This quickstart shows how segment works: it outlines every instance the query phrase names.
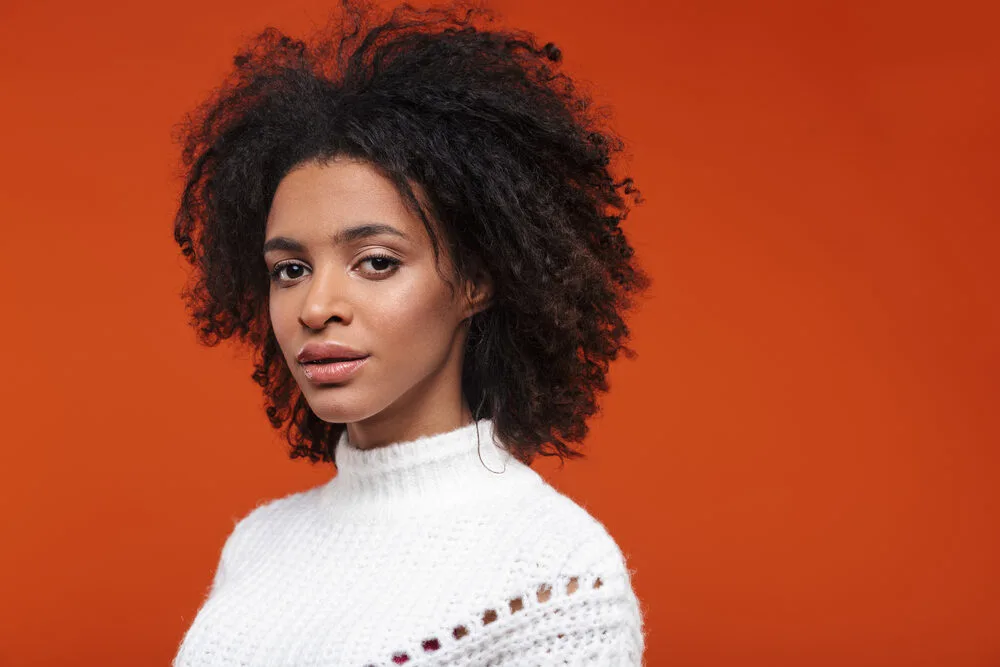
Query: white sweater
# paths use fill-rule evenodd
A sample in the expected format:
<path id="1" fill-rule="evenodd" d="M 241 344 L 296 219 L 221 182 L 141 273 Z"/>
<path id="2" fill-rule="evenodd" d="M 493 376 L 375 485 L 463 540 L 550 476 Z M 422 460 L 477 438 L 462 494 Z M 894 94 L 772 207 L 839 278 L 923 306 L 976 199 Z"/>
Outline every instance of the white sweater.
<path id="1" fill-rule="evenodd" d="M 424 666 L 641 665 L 644 646 L 643 616 L 623 553 L 600 522 L 493 441 L 493 421 L 484 419 L 457 429 L 365 451 L 352 447 L 345 432 L 335 450 L 336 476 L 324 484 L 266 502 L 238 521 L 224 544 L 212 586 L 180 644 L 174 667 L 313 667 Z"/>

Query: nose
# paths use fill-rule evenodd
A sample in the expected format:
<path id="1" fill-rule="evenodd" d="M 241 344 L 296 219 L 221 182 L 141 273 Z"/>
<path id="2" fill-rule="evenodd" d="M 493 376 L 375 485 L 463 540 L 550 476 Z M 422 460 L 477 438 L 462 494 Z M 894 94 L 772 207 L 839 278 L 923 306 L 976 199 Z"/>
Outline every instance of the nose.
<path id="1" fill-rule="evenodd" d="M 331 320 L 349 323 L 352 317 L 352 308 L 349 301 L 348 276 L 341 274 L 333 267 L 323 269 L 316 269 L 310 279 L 300 311 L 299 320 L 303 326 L 316 330 L 324 328 Z"/>

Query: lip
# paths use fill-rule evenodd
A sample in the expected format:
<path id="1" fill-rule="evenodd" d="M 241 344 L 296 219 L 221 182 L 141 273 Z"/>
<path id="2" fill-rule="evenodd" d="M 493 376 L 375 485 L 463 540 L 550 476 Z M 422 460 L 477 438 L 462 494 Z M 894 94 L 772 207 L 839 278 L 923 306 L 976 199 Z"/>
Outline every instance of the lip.
<path id="1" fill-rule="evenodd" d="M 356 359 L 368 356 L 367 354 L 349 346 L 332 341 L 308 343 L 306 343 L 295 358 L 301 363 L 318 360 L 329 359 L 338 361 Z"/>
<path id="2" fill-rule="evenodd" d="M 327 363 L 301 363 L 300 365 L 306 377 L 312 382 L 318 384 L 344 381 L 354 375 L 367 361 L 370 357 L 366 356 L 362 358 L 344 361 L 338 361 Z"/>

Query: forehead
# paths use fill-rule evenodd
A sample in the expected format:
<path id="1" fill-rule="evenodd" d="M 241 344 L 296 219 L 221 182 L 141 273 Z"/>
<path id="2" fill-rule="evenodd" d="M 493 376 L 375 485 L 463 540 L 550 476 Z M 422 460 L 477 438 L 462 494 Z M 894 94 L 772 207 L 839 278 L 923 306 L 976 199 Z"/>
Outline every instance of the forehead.
<path id="1" fill-rule="evenodd" d="M 267 221 L 268 234 L 293 233 L 304 234 L 313 229 L 329 231 L 363 221 L 384 223 L 398 228 L 408 236 L 419 238 L 418 232 L 423 229 L 423 224 L 418 216 L 408 208 L 405 201 L 392 182 L 369 163 L 351 158 L 339 157 L 326 162 L 311 161 L 293 168 L 280 182 L 273 198 Z"/>

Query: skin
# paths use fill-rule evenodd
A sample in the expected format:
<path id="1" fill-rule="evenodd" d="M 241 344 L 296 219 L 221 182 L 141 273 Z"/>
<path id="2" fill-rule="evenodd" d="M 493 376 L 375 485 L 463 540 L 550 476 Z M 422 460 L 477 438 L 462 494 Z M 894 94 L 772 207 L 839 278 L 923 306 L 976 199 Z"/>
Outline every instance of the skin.
<path id="1" fill-rule="evenodd" d="M 394 185 L 367 162 L 340 157 L 326 162 L 309 161 L 291 170 L 278 185 L 267 220 L 265 245 L 280 237 L 297 242 L 302 249 L 269 249 L 263 254 L 271 279 L 268 308 L 271 325 L 288 366 L 311 409 L 326 422 L 346 424 L 349 440 L 357 448 L 368 449 L 450 430 L 472 423 L 472 413 L 461 392 L 461 370 L 469 323 L 468 318 L 489 306 L 493 286 L 486 275 L 462 281 L 455 273 L 450 256 L 441 249 L 441 270 L 456 286 L 454 297 L 436 268 L 431 240 L 420 218 L 408 209 Z M 371 356 L 353 376 L 337 384 L 316 384 L 309 380 L 295 357 L 306 343 L 326 341 L 343 343 Z M 405 239 L 389 232 L 333 243 L 334 234 L 368 222 L 388 225 L 405 235 Z M 411 183 L 419 199 L 423 191 Z M 379 254 L 391 259 L 372 259 Z"/>

